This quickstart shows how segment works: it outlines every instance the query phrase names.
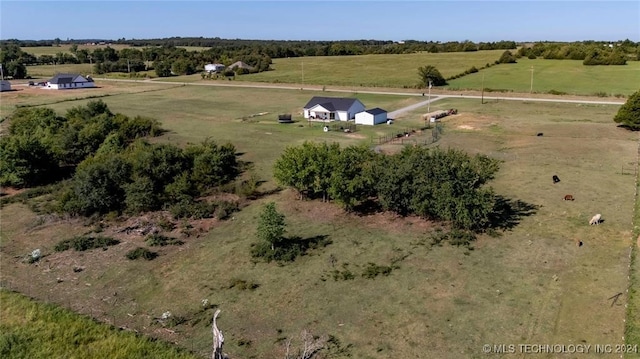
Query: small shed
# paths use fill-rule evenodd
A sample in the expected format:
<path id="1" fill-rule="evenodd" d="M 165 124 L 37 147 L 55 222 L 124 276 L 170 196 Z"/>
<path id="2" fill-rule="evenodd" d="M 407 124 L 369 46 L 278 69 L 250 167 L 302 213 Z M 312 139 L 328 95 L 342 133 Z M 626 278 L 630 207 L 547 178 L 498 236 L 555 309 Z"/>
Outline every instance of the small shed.
<path id="1" fill-rule="evenodd" d="M 293 123 L 292 117 L 291 114 L 281 114 L 279 115 L 278 116 L 278 122 L 281 123 Z"/>
<path id="2" fill-rule="evenodd" d="M 6 80 L 2 80 L 0 83 L 0 92 L 9 91 L 11 91 L 11 84 L 10 82 Z"/>
<path id="3" fill-rule="evenodd" d="M 380 108 L 374 108 L 372 109 L 366 110 L 355 115 L 355 123 L 365 125 L 375 125 L 379 124 L 386 123 L 387 119 L 387 111 Z"/>

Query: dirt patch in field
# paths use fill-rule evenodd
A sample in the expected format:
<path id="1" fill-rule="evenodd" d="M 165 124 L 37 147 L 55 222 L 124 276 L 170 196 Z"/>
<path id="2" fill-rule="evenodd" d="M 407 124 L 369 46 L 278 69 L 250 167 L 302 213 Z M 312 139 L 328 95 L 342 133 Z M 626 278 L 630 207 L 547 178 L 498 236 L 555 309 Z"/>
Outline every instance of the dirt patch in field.
<path id="1" fill-rule="evenodd" d="M 346 137 L 356 139 L 365 139 L 366 137 L 366 136 L 359 134 L 357 134 L 349 133 L 345 135 Z"/>
<path id="2" fill-rule="evenodd" d="M 485 116 L 468 114 L 463 113 L 463 114 L 454 115 L 450 116 L 444 118 L 443 121 L 449 124 L 455 128 L 463 130 L 478 130 L 497 124 L 497 119 L 489 116 Z"/>
<path id="3" fill-rule="evenodd" d="M 416 216 L 410 216 L 402 217 L 392 212 L 384 211 L 371 211 L 370 213 L 348 212 L 339 207 L 336 203 L 330 202 L 323 202 L 320 200 L 300 200 L 295 193 L 291 192 L 284 195 L 288 198 L 283 205 L 283 210 L 301 214 L 309 221 L 324 223 L 333 223 L 341 225 L 347 223 L 351 225 L 361 225 L 368 228 L 378 229 L 395 233 L 404 233 L 408 232 L 421 233 L 437 228 L 443 227 L 442 225 Z"/>
<path id="4" fill-rule="evenodd" d="M 25 189 L 18 189 L 11 187 L 3 187 L 1 188 L 0 189 L 0 197 L 5 196 L 11 196 L 19 194 L 25 191 L 23 190 Z"/>

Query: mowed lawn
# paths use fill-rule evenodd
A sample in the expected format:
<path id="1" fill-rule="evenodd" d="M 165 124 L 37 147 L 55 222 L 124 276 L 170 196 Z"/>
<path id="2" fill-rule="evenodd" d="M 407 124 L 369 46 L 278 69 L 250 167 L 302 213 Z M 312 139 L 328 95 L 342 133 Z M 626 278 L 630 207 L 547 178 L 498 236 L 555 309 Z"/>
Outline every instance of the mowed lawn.
<path id="1" fill-rule="evenodd" d="M 103 251 L 53 253 L 56 242 L 91 228 L 81 228 L 78 221 L 40 221 L 25 205 L 15 204 L 2 208 L 1 249 L 4 258 L 15 258 L 40 247 L 46 256 L 39 267 L 13 260 L 4 265 L 0 278 L 40 299 L 58 302 L 86 313 L 95 311 L 102 320 L 113 321 L 175 342 L 206 357 L 211 346 L 210 311 L 202 311 L 203 298 L 223 310 L 218 322 L 225 335 L 225 351 L 235 358 L 282 357 L 285 338 L 296 338 L 304 328 L 317 335 L 333 335 L 354 358 L 482 358 L 484 344 L 621 344 L 625 317 L 625 296 L 614 302 L 608 298 L 626 290 L 637 160 L 637 134 L 616 127 L 612 120 L 618 106 L 499 101 L 482 104 L 477 100 L 447 99 L 431 104 L 432 109 L 458 108 L 460 114 L 443 119 L 442 136 L 435 146 L 460 148 L 471 153 L 483 153 L 504 161 L 492 187 L 509 201 L 521 201 L 522 215 L 499 237 L 481 235 L 472 250 L 449 246 L 431 247 L 429 236 L 437 225 L 417 218 L 402 219 L 389 214 L 357 215 L 344 213 L 333 204 L 299 200 L 288 190 L 265 196 L 200 236 L 186 238 L 184 247 L 161 249 L 161 256 L 152 262 L 132 262 L 123 257 L 127 250 L 144 243 L 142 237 L 129 236 L 122 244 Z M 308 127 L 306 121 L 286 126 L 275 123 L 277 113 L 292 113 L 295 118 L 312 93 L 304 91 L 258 90 L 186 86 L 163 91 L 104 97 L 112 111 L 157 117 L 170 132 L 156 141 L 184 143 L 211 139 L 235 143 L 243 159 L 254 163 L 256 172 L 272 189 L 271 166 L 284 147 L 307 140 L 336 141 L 345 144 L 370 143 L 375 136 L 405 125 L 419 125 L 421 109 L 407 115 L 391 126 L 384 125 L 351 134 L 322 131 L 320 126 Z M 332 243 L 286 266 L 254 262 L 249 254 L 262 204 L 273 200 L 287 217 L 288 235 L 303 237 L 326 236 Z M 357 94 L 367 107 L 380 106 L 390 111 L 422 98 Z M 168 310 L 187 321 L 167 331 L 150 322 Z M 399 266 L 390 275 L 367 279 L 361 276 L 368 263 Z M 51 106 L 60 112 L 87 101 L 65 101 Z M 335 281 L 332 271 L 352 271 L 355 279 Z M 594 213 L 602 213 L 604 222 L 598 226 L 587 225 Z M 242 281 L 258 286 L 252 290 L 233 285 Z M 572 194 L 576 201 L 563 201 L 564 194 Z M 552 175 L 558 175 L 562 181 L 553 185 Z M 83 272 L 73 272 L 73 266 L 84 267 Z"/>

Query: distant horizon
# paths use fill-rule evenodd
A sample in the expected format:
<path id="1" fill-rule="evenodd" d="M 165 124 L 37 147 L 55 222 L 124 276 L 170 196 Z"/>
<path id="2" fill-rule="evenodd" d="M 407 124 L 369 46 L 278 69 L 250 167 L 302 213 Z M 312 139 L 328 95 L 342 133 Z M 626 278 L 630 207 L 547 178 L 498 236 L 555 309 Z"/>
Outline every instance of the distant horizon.
<path id="1" fill-rule="evenodd" d="M 24 41 L 45 41 L 49 39 L 92 39 L 110 41 L 121 39 L 200 38 L 217 38 L 233 40 L 290 41 L 346 41 L 369 40 L 387 41 L 492 42 L 504 41 L 535 42 L 633 41 L 640 42 L 640 1 L 578 1 L 574 0 L 552 1 L 486 1 L 482 0 L 398 1 L 322 1 L 308 0 L 286 1 L 140 1 L 107 1 L 103 0 L 63 1 L 1 0 L 0 5 L 0 40 L 17 39 Z"/>
<path id="2" fill-rule="evenodd" d="M 586 42 L 606 42 L 611 43 L 622 42 L 628 40 L 636 43 L 640 42 L 629 39 L 601 40 L 595 40 L 591 39 L 567 41 L 551 40 L 529 40 L 519 41 L 507 39 L 484 41 L 475 41 L 467 39 L 463 41 L 455 40 L 450 41 L 432 40 L 400 39 L 401 40 L 381 39 L 346 39 L 324 40 L 317 40 L 303 39 L 299 40 L 281 39 L 263 39 L 241 38 L 226 38 L 212 37 L 190 36 L 169 36 L 158 38 L 125 38 L 125 41 L 165 40 L 170 39 L 216 39 L 234 41 L 280 41 L 284 42 L 288 41 L 295 42 L 337 42 L 360 41 L 391 41 L 396 43 L 409 41 L 441 43 L 470 41 L 474 43 L 494 43 L 504 41 L 512 41 L 516 43 L 534 43 L 543 42 L 563 43 Z M 67 39 L 60 39 L 61 43 L 71 43 L 89 41 L 97 41 L 115 43 L 122 40 L 122 38 L 118 39 L 92 38 L 81 38 L 75 39 L 69 38 Z M 22 39 L 10 38 L 6 39 L 0 38 L 0 41 L 16 40 L 22 42 L 52 42 L 56 39 Z"/>

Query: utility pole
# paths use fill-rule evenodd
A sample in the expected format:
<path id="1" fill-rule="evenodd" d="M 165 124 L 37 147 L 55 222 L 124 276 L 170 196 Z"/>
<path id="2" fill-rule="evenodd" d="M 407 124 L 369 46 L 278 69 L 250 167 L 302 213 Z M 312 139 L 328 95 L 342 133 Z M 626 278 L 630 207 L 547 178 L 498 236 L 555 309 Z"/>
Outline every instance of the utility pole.
<path id="1" fill-rule="evenodd" d="M 130 78 L 130 61 L 131 60 L 127 59 L 128 73 Z"/>
<path id="2" fill-rule="evenodd" d="M 532 93 L 533 85 L 533 78 L 534 68 L 535 67 L 531 66 L 531 74 L 530 89 L 530 93 Z"/>
<path id="3" fill-rule="evenodd" d="M 91 75 L 93 75 L 93 70 L 92 61 L 92 57 L 93 56 L 89 55 L 88 58 L 90 61 Z"/>
<path id="4" fill-rule="evenodd" d="M 481 91 L 481 104 L 484 104 L 483 95 L 484 97 L 484 73 L 482 74 Z"/>
<path id="5" fill-rule="evenodd" d="M 428 112 L 426 113 L 430 113 L 430 100 L 432 84 L 432 82 L 429 78 L 428 93 Z"/>

